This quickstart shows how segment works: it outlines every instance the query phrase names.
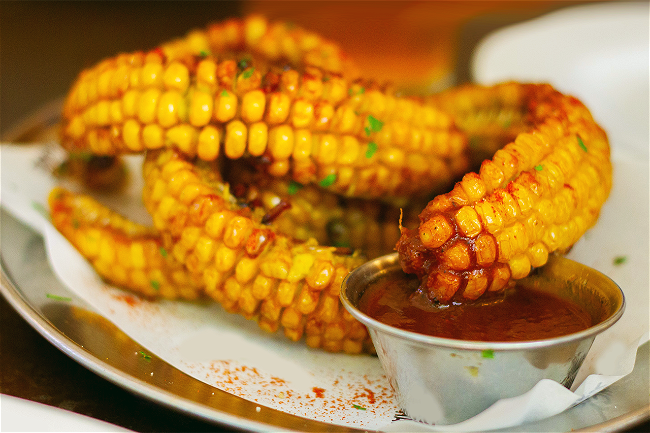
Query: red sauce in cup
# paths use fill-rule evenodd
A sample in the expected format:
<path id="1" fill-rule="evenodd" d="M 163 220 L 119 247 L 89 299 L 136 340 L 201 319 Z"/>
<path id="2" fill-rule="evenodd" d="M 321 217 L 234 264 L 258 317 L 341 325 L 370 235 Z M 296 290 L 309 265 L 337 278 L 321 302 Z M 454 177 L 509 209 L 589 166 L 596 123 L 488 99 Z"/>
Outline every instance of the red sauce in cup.
<path id="1" fill-rule="evenodd" d="M 359 301 L 359 309 L 369 316 L 383 323 L 405 330 L 438 337 L 466 340 L 498 342 L 511 341 L 526 341 L 552 338 L 577 332 L 592 327 L 592 319 L 588 312 L 579 305 L 551 294 L 525 287 L 517 286 L 502 293 L 472 302 L 446 305 L 432 305 L 430 300 L 423 294 L 417 291 L 419 281 L 415 278 L 406 279 L 400 278 L 391 279 L 386 277 L 370 285 Z"/>

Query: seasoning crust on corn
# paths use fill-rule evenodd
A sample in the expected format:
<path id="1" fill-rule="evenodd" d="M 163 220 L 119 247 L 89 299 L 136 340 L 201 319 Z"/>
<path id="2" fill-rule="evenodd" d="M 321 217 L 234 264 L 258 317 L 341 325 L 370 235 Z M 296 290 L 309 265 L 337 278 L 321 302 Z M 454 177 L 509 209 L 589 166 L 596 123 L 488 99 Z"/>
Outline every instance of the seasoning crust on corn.
<path id="1" fill-rule="evenodd" d="M 582 103 L 545 85 L 506 83 L 490 87 L 469 85 L 424 98 L 398 96 L 391 87 L 363 80 L 356 67 L 336 44 L 302 28 L 254 16 L 217 23 L 149 51 L 118 55 L 82 72 L 64 102 L 60 144 L 72 155 L 89 154 L 104 158 L 129 153 L 144 153 L 144 203 L 153 220 L 153 228 L 133 223 L 90 198 L 57 188 L 50 195 L 52 221 L 108 282 L 150 297 L 215 299 L 227 310 L 255 320 L 270 333 L 280 329 L 292 340 L 304 339 L 308 346 L 349 353 L 374 352 L 368 333 L 339 303 L 339 289 L 344 276 L 365 260 L 398 249 L 404 270 L 418 275 L 427 294 L 435 302 L 476 299 L 484 293 L 498 291 L 545 263 L 549 254 L 566 250 L 594 223 L 611 187 L 608 140 Z M 446 190 L 464 174 L 449 193 L 429 198 Z M 481 164 L 476 173 L 466 173 L 476 162 Z"/>

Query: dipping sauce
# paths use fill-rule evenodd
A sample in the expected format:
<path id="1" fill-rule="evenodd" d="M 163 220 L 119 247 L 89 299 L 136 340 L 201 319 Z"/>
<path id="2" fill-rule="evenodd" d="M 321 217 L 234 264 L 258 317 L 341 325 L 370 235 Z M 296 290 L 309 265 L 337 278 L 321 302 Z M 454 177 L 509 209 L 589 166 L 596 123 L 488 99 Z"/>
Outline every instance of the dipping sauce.
<path id="1" fill-rule="evenodd" d="M 455 339 L 492 342 L 537 340 L 556 337 L 573 333 L 589 328 L 593 324 L 590 314 L 579 305 L 551 294 L 521 286 L 517 286 L 493 297 L 468 303 L 433 306 L 425 295 L 417 292 L 418 280 L 414 277 L 409 279 L 385 277 L 369 286 L 359 300 L 359 309 L 369 316 L 383 323 L 406 330 L 432 336 Z"/>

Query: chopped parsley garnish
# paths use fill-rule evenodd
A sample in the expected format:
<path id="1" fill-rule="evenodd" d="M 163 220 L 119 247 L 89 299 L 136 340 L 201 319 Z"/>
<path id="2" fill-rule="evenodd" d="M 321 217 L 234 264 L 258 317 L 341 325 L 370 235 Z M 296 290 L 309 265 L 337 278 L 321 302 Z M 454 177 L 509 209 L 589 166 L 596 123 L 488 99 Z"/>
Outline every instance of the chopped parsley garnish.
<path id="1" fill-rule="evenodd" d="M 47 293 L 46 296 L 47 298 L 56 300 L 60 301 L 64 301 L 68 302 L 72 301 L 72 298 L 68 297 L 60 296 L 52 294 Z"/>
<path id="2" fill-rule="evenodd" d="M 223 90 L 220 95 L 224 97 L 227 97 L 228 96 L 228 92 L 227 90 Z"/>
<path id="3" fill-rule="evenodd" d="M 367 119 L 368 121 L 368 125 L 365 129 L 366 135 L 372 135 L 370 134 L 374 132 L 378 132 L 382 129 L 383 125 L 383 122 L 382 122 L 371 115 L 369 115 Z"/>
<path id="4" fill-rule="evenodd" d="M 348 95 L 350 96 L 363 94 L 365 93 L 365 89 L 364 87 L 360 87 L 358 91 L 355 93 L 353 88 L 351 86 L 348 90 Z"/>
<path id="5" fill-rule="evenodd" d="M 288 187 L 288 194 L 293 195 L 295 195 L 299 190 L 303 188 L 303 185 L 297 182 L 293 181 L 292 180 Z"/>
<path id="6" fill-rule="evenodd" d="M 203 58 L 208 56 L 210 53 L 206 50 L 202 50 L 199 52 L 199 56 Z"/>
<path id="7" fill-rule="evenodd" d="M 242 74 L 242 78 L 246 79 L 251 78 L 254 72 L 254 68 L 248 68 L 250 69 L 246 69 Z"/>
<path id="8" fill-rule="evenodd" d="M 578 143 L 582 150 L 585 150 L 583 151 L 588 152 L 588 150 L 582 139 L 579 135 L 577 135 L 577 139 Z"/>
<path id="9" fill-rule="evenodd" d="M 159 249 L 161 256 L 166 257 L 168 253 L 167 252 L 165 248 L 164 247 L 160 247 Z"/>
<path id="10" fill-rule="evenodd" d="M 618 256 L 614 258 L 613 263 L 615 265 L 621 265 L 627 262 L 627 257 L 625 256 Z"/>
<path id="11" fill-rule="evenodd" d="M 160 282 L 159 282 L 155 280 L 151 280 L 150 283 L 151 287 L 156 291 L 160 289 Z"/>
<path id="12" fill-rule="evenodd" d="M 360 410 L 366 410 L 366 408 L 359 405 L 353 404 L 353 406 L 352 404 L 353 408 Z"/>
<path id="13" fill-rule="evenodd" d="M 143 351 L 138 351 L 138 352 L 142 357 L 144 359 L 148 361 L 150 361 L 152 359 L 150 355 L 149 355 Z"/>
<path id="14" fill-rule="evenodd" d="M 538 165 L 534 167 L 536 171 L 542 171 L 543 169 L 543 165 L 539 164 L 541 165 Z"/>
<path id="15" fill-rule="evenodd" d="M 492 359 L 494 358 L 494 354 L 493 350 L 489 349 L 482 351 L 482 357 L 485 358 Z"/>
<path id="16" fill-rule="evenodd" d="M 251 59 L 246 57 L 238 61 L 237 66 L 240 70 L 244 70 L 248 68 L 250 64 L 251 60 Z"/>
<path id="17" fill-rule="evenodd" d="M 369 142 L 367 148 L 365 155 L 366 158 L 371 158 L 376 152 L 378 148 L 377 144 L 373 142 Z"/>
<path id="18" fill-rule="evenodd" d="M 336 174 L 329 174 L 323 179 L 318 184 L 322 187 L 328 187 L 333 185 L 336 181 Z"/>

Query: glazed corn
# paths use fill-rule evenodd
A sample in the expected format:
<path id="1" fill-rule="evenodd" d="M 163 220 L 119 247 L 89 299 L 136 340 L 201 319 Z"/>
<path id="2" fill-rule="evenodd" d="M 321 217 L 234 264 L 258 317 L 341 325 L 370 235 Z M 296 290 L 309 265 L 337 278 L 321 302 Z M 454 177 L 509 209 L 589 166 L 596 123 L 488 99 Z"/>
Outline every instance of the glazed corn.
<path id="1" fill-rule="evenodd" d="M 145 187 L 143 197 L 147 208 L 152 215 L 155 227 L 166 238 L 171 240 L 170 253 L 178 262 L 183 263 L 192 278 L 201 278 L 206 294 L 220 303 L 227 311 L 239 313 L 249 318 L 256 318 L 262 328 L 272 332 L 282 327 L 287 337 L 295 341 L 304 337 L 308 345 L 334 351 L 354 353 L 373 350 L 366 329 L 345 312 L 338 299 L 340 284 L 349 271 L 364 261 L 358 255 L 339 255 L 336 248 L 319 246 L 314 240 L 296 241 L 274 230 L 272 226 L 264 224 L 249 208 L 239 206 L 227 186 L 214 177 L 208 179 L 197 165 L 191 163 L 175 151 L 165 150 L 148 153 L 144 167 Z M 214 176 L 215 171 L 208 171 L 207 176 Z"/>
<path id="2" fill-rule="evenodd" d="M 184 269 L 183 265 L 168 254 L 156 230 L 130 221 L 110 210 L 89 196 L 73 194 L 61 188 L 54 188 L 49 197 L 52 221 L 54 225 L 79 251 L 93 266 L 100 276 L 111 283 L 149 297 L 196 299 L 201 293 L 200 280 L 195 279 Z"/>
<path id="3" fill-rule="evenodd" d="M 485 292 L 502 290 L 509 281 L 526 277 L 533 268 L 543 266 L 551 253 L 566 251 L 594 224 L 611 188 L 611 169 L 607 136 L 594 121 L 586 108 L 576 99 L 562 95 L 546 85 L 518 85 L 523 93 L 529 131 L 518 135 L 514 141 L 496 152 L 492 160 L 484 161 L 479 172 L 466 174 L 451 192 L 437 197 L 429 203 L 420 216 L 421 223 L 417 230 L 403 229 L 398 248 L 403 269 L 407 272 L 418 274 L 422 281 L 422 287 L 433 301 L 447 302 L 453 299 L 475 299 Z M 500 93 L 508 84 L 476 92 L 482 97 L 486 91 Z"/>
<path id="4" fill-rule="evenodd" d="M 261 34 L 261 30 L 246 30 L 246 26 L 258 26 L 273 34 L 275 27 L 252 20 L 222 25 L 239 29 L 224 42 L 211 42 L 214 32 L 231 34 L 224 30 L 192 33 L 185 39 L 164 45 L 153 51 L 119 55 L 81 73 L 65 101 L 61 139 L 62 145 L 71 152 L 89 152 L 100 155 L 111 155 L 172 147 L 189 156 L 210 161 L 222 157 L 233 159 L 256 157 L 265 162 L 259 168 L 276 177 L 290 176 L 300 184 L 314 184 L 343 195 L 363 198 L 421 196 L 448 186 L 467 169 L 467 138 L 457 130 L 451 117 L 434 106 L 413 98 L 397 97 L 390 91 L 375 84 L 317 68 L 303 49 L 293 56 L 297 69 L 278 67 L 268 63 L 274 56 L 261 60 L 238 51 L 235 58 L 222 59 L 210 53 L 217 48 L 258 50 L 260 43 L 247 40 L 246 33 Z M 305 44 L 311 48 L 320 39 Z"/>

